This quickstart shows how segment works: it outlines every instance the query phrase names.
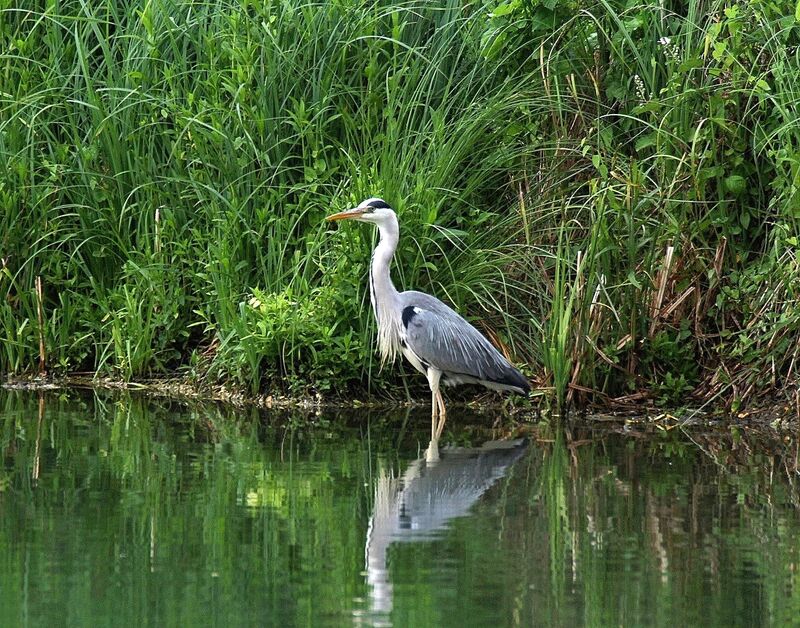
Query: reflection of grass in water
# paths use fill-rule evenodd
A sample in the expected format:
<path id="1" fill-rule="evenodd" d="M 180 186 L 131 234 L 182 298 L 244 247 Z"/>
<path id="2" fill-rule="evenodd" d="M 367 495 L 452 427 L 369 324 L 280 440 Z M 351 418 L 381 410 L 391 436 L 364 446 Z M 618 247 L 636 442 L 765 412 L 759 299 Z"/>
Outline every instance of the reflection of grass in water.
<path id="1" fill-rule="evenodd" d="M 542 486 L 546 502 L 549 527 L 551 584 L 554 600 L 554 609 L 556 613 L 562 607 L 564 599 L 565 566 L 570 548 L 571 531 L 567 505 L 567 482 L 569 478 L 569 462 L 562 429 L 556 429 L 555 440 L 543 456 L 542 473 Z M 558 619 L 557 614 L 553 619 Z"/>
<path id="2" fill-rule="evenodd" d="M 774 541 L 792 544 L 782 530 L 797 529 L 796 510 L 768 506 L 776 496 L 780 504 L 787 496 L 785 483 L 771 484 L 774 463 L 753 456 L 748 467 L 725 470 L 706 459 L 693 443 L 670 435 L 638 443 L 630 441 L 609 451 L 589 445 L 568 449 L 559 435 L 543 455 L 541 482 L 546 496 L 550 552 L 552 609 L 570 607 L 574 594 L 565 596 L 565 588 L 582 591 L 583 624 L 595 626 L 624 625 L 668 625 L 674 621 L 711 625 L 755 625 L 789 613 L 798 606 L 777 593 L 792 579 L 790 562 L 772 547 Z M 800 599 L 796 590 L 789 599 Z M 553 614 L 554 623 L 564 620 Z"/>
<path id="3" fill-rule="evenodd" d="M 49 396 L 44 418 L 41 475 L 37 486 L 31 484 L 36 422 L 26 396 L 1 395 L 0 450 L 7 454 L 0 479 L 3 520 L 0 524 L 0 563 L 9 583 L 28 581 L 29 596 L 20 596 L 21 586 L 5 585 L 0 593 L 0 624 L 16 626 L 23 615 L 41 625 L 51 623 L 57 606 L 84 625 L 106 620 L 135 626 L 141 618 L 152 617 L 160 624 L 208 623 L 210 607 L 224 617 L 258 618 L 247 614 L 279 612 L 285 623 L 344 613 L 353 598 L 363 595 L 362 560 L 370 476 L 361 439 L 310 444 L 302 435 L 286 432 L 267 445 L 259 437 L 260 425 L 208 407 L 180 413 L 155 407 L 148 400 L 133 398 L 105 404 L 104 412 Z M 134 597 L 121 606 L 113 600 L 120 588 Z M 37 594 L 48 589 L 47 603 Z"/>
<path id="4" fill-rule="evenodd" d="M 364 580 L 364 544 L 378 468 L 402 469 L 412 454 L 395 454 L 397 440 L 385 423 L 364 438 L 321 431 L 271 429 L 257 415 L 245 416 L 207 406 L 177 411 L 138 397 L 82 398 L 76 401 L 48 395 L 40 431 L 35 397 L 0 392 L 0 577 L 0 625 L 43 624 L 68 616 L 73 623 L 139 624 L 142 617 L 160 625 L 227 623 L 336 624 L 367 592 Z M 797 491 L 782 472 L 780 452 L 745 456 L 745 450 L 771 451 L 772 445 L 754 443 L 746 433 L 739 438 L 693 435 L 697 445 L 673 433 L 638 439 L 609 438 L 576 446 L 576 436 L 553 429 L 546 442 L 533 442 L 528 454 L 438 541 L 390 547 L 388 569 L 395 585 L 395 625 L 473 625 L 510 617 L 518 625 L 791 625 L 800 610 L 800 596 L 793 570 L 798 560 Z M 39 432 L 40 478 L 31 481 Z M 718 465 L 742 454 L 737 466 Z"/>
<path id="5" fill-rule="evenodd" d="M 476 517 L 457 523 L 445 542 L 453 567 L 460 574 L 459 589 L 467 592 L 454 609 L 444 591 L 437 598 L 444 625 L 463 625 L 479 615 L 472 604 L 492 598 L 502 617 L 513 617 L 515 625 L 577 625 L 600 626 L 701 625 L 724 626 L 792 623 L 800 600 L 791 570 L 798 554 L 794 541 L 798 532 L 797 509 L 790 505 L 798 492 L 776 470 L 778 460 L 751 459 L 750 466 L 722 468 L 677 433 L 634 440 L 614 436 L 593 442 L 553 432 L 531 447 L 528 458 L 476 507 Z M 406 556 L 405 573 L 432 563 Z"/>

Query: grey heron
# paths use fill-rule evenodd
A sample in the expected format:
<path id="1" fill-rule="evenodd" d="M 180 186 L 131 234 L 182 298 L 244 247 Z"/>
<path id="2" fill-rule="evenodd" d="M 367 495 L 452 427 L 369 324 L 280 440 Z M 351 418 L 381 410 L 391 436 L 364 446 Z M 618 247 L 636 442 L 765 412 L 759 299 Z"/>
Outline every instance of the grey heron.
<path id="1" fill-rule="evenodd" d="M 432 396 L 432 440 L 437 441 L 442 432 L 446 418 L 445 404 L 440 391 L 440 385 L 481 384 L 489 389 L 527 394 L 530 390 L 529 382 L 481 333 L 454 310 L 435 297 L 419 291 L 398 291 L 391 280 L 390 267 L 399 239 L 399 225 L 396 214 L 386 202 L 379 198 L 369 198 L 354 208 L 328 216 L 327 221 L 354 220 L 374 224 L 379 230 L 380 240 L 373 252 L 370 270 L 370 295 L 377 326 L 378 347 L 383 363 L 392 361 L 400 352 L 414 368 L 426 376 Z"/>

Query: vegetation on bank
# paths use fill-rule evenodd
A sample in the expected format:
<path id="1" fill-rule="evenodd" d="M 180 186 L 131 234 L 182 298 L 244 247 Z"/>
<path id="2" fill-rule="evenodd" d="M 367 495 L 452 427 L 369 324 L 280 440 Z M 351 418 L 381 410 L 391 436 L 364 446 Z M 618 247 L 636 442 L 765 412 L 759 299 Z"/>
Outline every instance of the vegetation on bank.
<path id="1" fill-rule="evenodd" d="M 403 392 L 398 368 L 378 372 L 365 276 L 374 235 L 366 228 L 329 229 L 322 217 L 375 194 L 386 198 L 400 213 L 402 236 L 395 267 L 397 285 L 429 291 L 463 311 L 561 402 L 651 399 L 665 404 L 720 396 L 735 407 L 765 391 L 796 389 L 800 332 L 798 248 L 800 208 L 800 62 L 800 15 L 788 0 L 657 2 L 553 0 L 403 3 L 151 0 L 144 3 L 4 0 L 0 15 L 0 372 L 87 371 L 128 379 L 182 369 L 206 381 L 227 381 L 254 391 L 279 388 L 341 394 L 367 388 Z"/>

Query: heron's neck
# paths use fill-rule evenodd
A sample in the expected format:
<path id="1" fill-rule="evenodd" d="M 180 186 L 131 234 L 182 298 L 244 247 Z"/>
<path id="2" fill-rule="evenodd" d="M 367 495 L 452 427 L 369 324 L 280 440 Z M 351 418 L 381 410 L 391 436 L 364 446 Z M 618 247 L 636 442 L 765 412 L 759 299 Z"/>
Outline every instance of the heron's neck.
<path id="1" fill-rule="evenodd" d="M 378 338 L 379 348 L 384 360 L 392 360 L 399 349 L 400 329 L 399 294 L 391 280 L 390 271 L 391 262 L 399 240 L 399 227 L 396 219 L 388 223 L 379 225 L 380 241 L 373 253 L 370 271 L 370 294 L 376 319 L 378 324 Z"/>
<path id="2" fill-rule="evenodd" d="M 382 301 L 392 301 L 398 293 L 391 280 L 390 271 L 391 262 L 399 240 L 399 227 L 395 219 L 394 223 L 379 226 L 380 240 L 373 253 L 370 271 L 373 304 Z"/>

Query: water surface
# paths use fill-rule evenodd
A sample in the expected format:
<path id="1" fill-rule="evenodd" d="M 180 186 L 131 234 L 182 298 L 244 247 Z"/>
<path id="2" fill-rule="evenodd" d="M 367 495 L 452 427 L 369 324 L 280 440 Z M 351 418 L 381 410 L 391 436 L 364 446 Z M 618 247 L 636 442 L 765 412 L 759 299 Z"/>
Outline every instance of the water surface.
<path id="1" fill-rule="evenodd" d="M 371 415 L 299 417 L 180 404 L 143 397 L 85 393 L 45 394 L 0 390 L 0 626 L 553 626 L 798 625 L 800 614 L 800 524 L 795 445 L 790 440 L 762 443 L 742 432 L 721 434 L 667 432 L 627 435 L 585 428 L 539 430 L 528 442 L 484 443 L 490 432 L 458 432 L 459 412 L 452 409 L 445 441 L 460 447 L 441 450 L 439 463 L 425 461 L 427 415 Z"/>

